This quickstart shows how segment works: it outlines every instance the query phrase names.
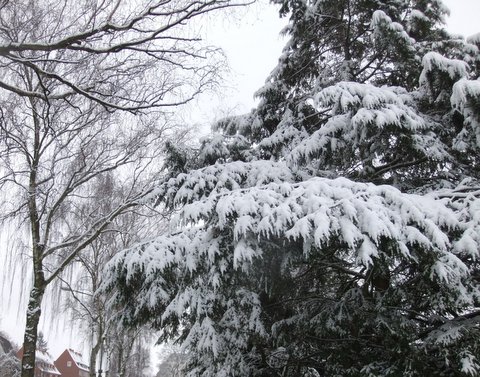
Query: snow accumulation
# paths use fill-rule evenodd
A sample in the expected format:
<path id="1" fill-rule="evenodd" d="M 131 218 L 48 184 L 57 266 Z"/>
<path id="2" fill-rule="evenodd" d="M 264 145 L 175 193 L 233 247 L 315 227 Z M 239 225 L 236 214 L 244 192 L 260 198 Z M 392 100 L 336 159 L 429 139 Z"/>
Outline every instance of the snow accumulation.
<path id="1" fill-rule="evenodd" d="M 376 10 L 373 14 L 371 23 L 371 27 L 375 30 L 376 37 L 382 37 L 385 28 L 389 31 L 394 32 L 397 36 L 403 40 L 408 44 L 416 43 L 414 39 L 410 37 L 401 24 L 397 22 L 393 22 L 391 18 L 382 10 Z"/>
<path id="2" fill-rule="evenodd" d="M 415 9 L 413 9 L 410 14 L 410 18 L 412 19 L 416 19 L 424 21 L 430 21 L 430 20 L 424 13 L 419 10 Z"/>
<path id="3" fill-rule="evenodd" d="M 314 252 L 313 248 L 321 249 L 335 237 L 354 253 L 358 265 L 369 266 L 373 258 L 381 253 L 379 246 L 383 238 L 392 240 L 403 258 L 414 261 L 416 256 L 411 253 L 411 246 L 416 244 L 436 254 L 436 261 L 430 272 L 431 278 L 461 286 L 461 278 L 468 274 L 468 269 L 452 250 L 449 238 L 441 229 L 461 229 L 462 225 L 453 211 L 432 196 L 420 196 L 405 194 L 390 186 L 378 186 L 366 183 L 356 183 L 344 178 L 331 179 L 315 178 L 296 183 L 275 179 L 280 175 L 288 177 L 288 170 L 284 164 L 267 161 L 258 161 L 254 163 L 234 163 L 211 166 L 170 180 L 164 188 L 164 194 L 177 193 L 172 199 L 177 203 L 187 203 L 179 212 L 180 225 L 188 225 L 182 232 L 160 237 L 132 251 L 127 252 L 116 257 L 117 262 L 123 260 L 130 280 L 138 269 L 144 271 L 147 279 L 157 279 L 155 272 L 179 264 L 194 272 L 203 261 L 214 261 L 217 256 L 222 255 L 222 241 L 216 237 L 214 228 L 203 225 L 203 221 L 215 219 L 218 231 L 231 231 L 234 239 L 233 264 L 236 269 L 247 269 L 253 258 L 261 256 L 262 251 L 249 240 L 283 237 L 292 240 L 302 239 L 304 243 L 304 254 Z M 155 293 L 148 294 L 154 305 L 158 299 L 167 299 L 169 293 L 162 291 L 161 284 L 154 284 Z M 212 271 L 208 284 L 216 288 L 219 280 L 216 274 L 222 274 L 221 266 L 219 271 Z M 237 182 L 248 181 L 247 188 Z"/>
<path id="4" fill-rule="evenodd" d="M 474 34 L 468 37 L 467 40 L 468 43 L 475 44 L 475 45 L 480 44 L 480 32 L 475 34 Z"/>
<path id="5" fill-rule="evenodd" d="M 253 261 L 262 259 L 266 253 L 264 246 L 281 241 L 286 246 L 299 242 L 304 247 L 296 250 L 307 257 L 319 255 L 332 243 L 354 268 L 370 268 L 377 257 L 391 258 L 393 264 L 402 261 L 416 265 L 426 250 L 432 256 L 430 264 L 422 263 L 423 275 L 438 284 L 440 292 L 456 289 L 455 300 L 461 305 L 473 305 L 472 296 L 464 284 L 469 274 L 468 268 L 458 256 L 459 253 L 471 252 L 472 258 L 478 257 L 479 231 L 479 218 L 472 219 L 480 202 L 466 208 L 464 220 L 447 205 L 448 201 L 428 194 L 423 196 L 403 193 L 393 187 L 354 182 L 344 178 L 330 179 L 314 177 L 297 183 L 287 163 L 267 161 L 221 163 L 169 179 L 155 194 L 163 196 L 166 202 L 179 206 L 177 228 L 170 234 L 160 236 L 139 246 L 116 255 L 109 264 L 111 273 L 115 268 L 125 272 L 126 284 L 134 284 L 142 276 L 141 294 L 135 296 L 135 310 L 162 308 L 160 322 L 167 323 L 189 312 L 198 319 L 190 326 L 183 346 L 195 345 L 197 351 L 211 352 L 215 357 L 238 341 L 241 349 L 242 338 L 248 330 L 262 335 L 271 330 L 263 328 L 260 298 L 256 293 L 230 283 L 234 271 L 245 272 L 253 268 Z M 440 341 L 448 341 L 457 330 L 445 328 L 434 334 Z M 450 231 L 463 232 L 467 227 L 473 231 L 455 243 L 446 234 Z M 221 301 L 223 306 L 221 319 L 213 320 L 212 310 Z M 381 246 L 388 239 L 390 256 Z M 463 364 L 467 371 L 472 360 L 466 357 Z M 241 331 L 235 332 L 241 323 Z"/>
<path id="6" fill-rule="evenodd" d="M 437 70 L 448 73 L 449 77 L 453 80 L 457 80 L 459 79 L 468 77 L 469 65 L 464 61 L 455 59 L 451 59 L 447 58 L 436 52 L 431 51 L 424 55 L 422 60 L 423 70 L 420 76 L 419 80 L 421 85 L 428 83 L 427 74 L 432 71 Z"/>
<path id="7" fill-rule="evenodd" d="M 463 128 L 456 137 L 453 142 L 455 148 L 460 151 L 466 150 L 467 146 L 475 144 L 480 147 L 480 120 L 476 111 L 476 109 L 480 103 L 480 80 L 473 80 L 461 79 L 454 84 L 451 99 L 450 99 L 452 107 L 457 109 L 463 116 L 466 127 Z"/>
<path id="8" fill-rule="evenodd" d="M 286 157 L 288 162 L 295 165 L 304 159 L 308 160 L 319 153 L 329 150 L 334 151 L 343 148 L 350 151 L 357 149 L 359 145 L 370 139 L 381 140 L 387 144 L 380 136 L 384 134 L 385 139 L 393 134 L 392 127 L 399 131 L 395 135 L 415 135 L 409 137 L 416 149 L 434 158 L 441 159 L 448 155 L 433 133 L 427 132 L 427 124 L 424 117 L 418 113 L 412 95 L 402 88 L 398 87 L 376 87 L 372 85 L 350 82 L 341 82 L 322 90 L 316 95 L 314 103 L 320 112 L 329 109 L 329 119 L 321 128 L 309 135 L 301 137 Z M 428 127 L 432 126 L 431 122 Z"/>
<path id="9" fill-rule="evenodd" d="M 478 101 L 480 101 L 480 80 L 473 80 L 461 79 L 454 84 L 453 89 L 451 100 L 452 106 L 460 110 L 464 110 L 471 99 Z"/>
<path id="10" fill-rule="evenodd" d="M 71 357 L 77 366 L 81 369 L 87 371 L 89 371 L 89 368 L 85 361 L 83 359 L 82 354 L 72 349 L 68 349 L 68 351 Z"/>
<path id="11" fill-rule="evenodd" d="M 60 376 L 61 376 L 61 374 L 55 366 L 54 361 L 52 357 L 48 352 L 37 349 L 35 352 L 35 364 L 42 372 L 46 372 Z"/>

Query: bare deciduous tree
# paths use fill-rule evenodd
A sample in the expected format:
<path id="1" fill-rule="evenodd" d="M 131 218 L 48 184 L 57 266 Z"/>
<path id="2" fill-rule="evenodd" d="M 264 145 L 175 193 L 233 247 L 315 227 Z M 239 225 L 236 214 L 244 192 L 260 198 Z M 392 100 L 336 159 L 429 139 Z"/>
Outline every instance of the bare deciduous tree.
<path id="1" fill-rule="evenodd" d="M 155 377 L 184 377 L 186 373 L 183 369 L 189 356 L 186 352 L 177 347 L 171 346 L 164 351 L 163 360 L 158 366 L 158 371 Z"/>
<path id="2" fill-rule="evenodd" d="M 18 0 L 0 2 L 0 67 L 9 73 L 0 76 L 0 88 L 19 96 L 49 101 L 58 100 L 69 102 L 76 96 L 81 96 L 110 110 L 118 109 L 134 112 L 151 108 L 174 106 L 187 102 L 212 83 L 217 67 L 209 59 L 213 49 L 202 46 L 198 37 L 185 25 L 211 11 L 242 4 L 235 4 L 230 0 L 136 0 L 132 1 L 110 0 Z M 28 74 L 37 85 L 32 86 L 22 80 Z"/>
<path id="3" fill-rule="evenodd" d="M 151 167 L 148 162 L 159 149 L 147 147 L 161 137 L 158 126 L 166 109 L 187 102 L 214 82 L 218 64 L 210 56 L 214 50 L 202 46 L 189 27 L 190 22 L 208 12 L 236 5 L 229 0 L 140 0 L 132 1 L 110 0 L 2 0 L 0 4 L 0 173 L 0 188 L 4 199 L 3 208 L 4 218 L 21 218 L 30 229 L 30 245 L 33 268 L 33 285 L 28 304 L 21 377 L 33 377 L 38 325 L 46 287 L 59 277 L 83 250 L 108 230 L 114 220 L 136 206 L 149 187 L 145 180 Z M 94 183 L 112 172 L 122 177 L 125 189 L 117 197 L 105 196 L 93 189 Z M 102 200 L 112 202 L 107 208 L 99 205 Z M 80 206 L 85 215 L 78 216 Z"/>
<path id="4" fill-rule="evenodd" d="M 4 196 L 3 210 L 6 218 L 16 217 L 24 220 L 30 230 L 30 243 L 33 268 L 33 287 L 30 293 L 26 317 L 26 327 L 24 341 L 23 376 L 33 376 L 37 330 L 41 312 L 40 307 L 47 286 L 57 279 L 78 254 L 107 230 L 114 219 L 135 207 L 148 188 L 142 180 L 147 176 L 147 147 L 156 140 L 156 130 L 153 125 L 132 123 L 127 124 L 114 114 L 107 113 L 97 105 L 92 103 L 78 104 L 76 110 L 65 103 L 49 104 L 31 97 L 19 101 L 3 102 L 7 104 L 0 127 L 1 137 L 1 170 L 0 183 Z M 94 183 L 112 172 L 123 176 L 123 183 L 127 188 L 123 194 L 115 198 L 93 190 Z M 113 203 L 109 210 L 98 205 L 103 201 L 109 201 Z M 76 210 L 79 206 L 85 209 L 81 218 Z"/>
<path id="5" fill-rule="evenodd" d="M 148 346 L 151 342 L 149 335 L 143 328 L 131 328 L 127 329 L 119 327 L 110 332 L 108 347 L 109 357 L 108 377 L 143 377 L 145 369 L 149 367 L 150 359 L 149 350 Z"/>
<path id="6" fill-rule="evenodd" d="M 71 280 L 62 280 L 62 290 L 67 291 L 69 295 L 66 307 L 74 321 L 84 327 L 90 340 L 91 347 L 89 368 L 91 377 L 95 377 L 97 370 L 102 368 L 102 363 L 99 359 L 99 355 L 102 349 L 109 355 L 116 354 L 116 365 L 114 369 L 122 370 L 124 375 L 128 369 L 127 365 L 131 368 L 130 358 L 136 338 L 136 334 L 141 334 L 141 329 L 125 329 L 116 319 L 116 314 L 114 310 L 107 308 L 107 302 L 111 297 L 97 290 L 102 286 L 104 272 L 103 268 L 115 253 L 132 245 L 148 235 L 152 228 L 158 229 L 164 216 L 158 217 L 158 213 L 142 205 L 129 213 L 115 219 L 109 231 L 90 244 L 83 252 L 76 257 Z M 109 174 L 96 183 L 95 190 L 100 191 L 106 197 L 116 197 L 123 188 L 113 174 Z M 103 200 L 97 206 L 111 211 L 114 204 L 110 201 Z M 181 143 L 182 135 L 176 134 L 174 139 Z M 123 329 L 127 336 L 122 337 L 119 328 Z M 79 208 L 80 217 L 87 215 Z"/>

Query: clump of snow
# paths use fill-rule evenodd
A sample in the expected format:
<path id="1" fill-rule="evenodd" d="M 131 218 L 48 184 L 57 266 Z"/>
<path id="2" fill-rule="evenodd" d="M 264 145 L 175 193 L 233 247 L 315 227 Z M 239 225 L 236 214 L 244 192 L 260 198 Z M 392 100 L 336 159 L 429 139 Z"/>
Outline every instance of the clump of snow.
<path id="1" fill-rule="evenodd" d="M 431 157 L 439 160 L 446 157 L 447 153 L 435 134 L 427 131 L 427 127 L 431 127 L 434 123 L 427 124 L 424 117 L 419 113 L 414 104 L 413 96 L 404 89 L 397 87 L 376 87 L 370 84 L 364 84 L 352 82 L 341 82 L 335 85 L 325 88 L 316 94 L 314 104 L 318 110 L 328 114 L 329 118 L 324 125 L 310 135 L 302 137 L 301 141 L 295 143 L 286 158 L 290 164 L 297 165 L 303 160 L 310 160 L 317 157 L 323 153 L 335 152 L 344 150 L 349 153 L 369 144 L 370 140 L 376 140 L 381 144 L 371 151 L 372 155 L 376 153 L 379 155 L 394 134 L 397 139 L 399 135 L 410 138 L 415 149 Z"/>
<path id="2" fill-rule="evenodd" d="M 480 45 L 480 32 L 475 34 L 474 34 L 470 36 L 467 38 L 467 42 L 472 44 L 479 45 Z"/>
<path id="3" fill-rule="evenodd" d="M 465 109 L 470 99 L 475 99 L 480 100 L 480 80 L 468 80 L 464 78 L 458 81 L 454 84 L 452 93 L 451 100 L 452 107 L 459 109 L 461 111 Z"/>
<path id="4" fill-rule="evenodd" d="M 419 79 L 420 84 L 424 85 L 428 83 L 428 73 L 437 70 L 447 73 L 450 78 L 455 81 L 459 80 L 459 79 L 468 77 L 468 72 L 469 68 L 468 64 L 464 61 L 455 59 L 451 59 L 447 58 L 436 52 L 431 51 L 423 56 L 422 63 L 423 69 Z"/>
<path id="5" fill-rule="evenodd" d="M 477 358 L 474 355 L 469 352 L 466 351 L 461 354 L 461 371 L 466 374 L 469 375 L 473 376 L 477 376 L 479 371 L 480 371 L 480 365 Z"/>
<path id="6" fill-rule="evenodd" d="M 424 21 L 430 21 L 430 20 L 424 13 L 417 9 L 413 9 L 410 14 L 411 19 L 416 19 Z"/>
<path id="7" fill-rule="evenodd" d="M 404 28 L 400 23 L 392 21 L 392 20 L 384 11 L 380 10 L 376 10 L 372 16 L 371 26 L 374 30 L 375 34 L 377 38 L 382 38 L 385 30 L 393 32 L 402 40 L 409 44 L 415 43 L 415 40 L 408 35 Z"/>
<path id="8" fill-rule="evenodd" d="M 458 134 L 453 142 L 454 148 L 461 151 L 465 150 L 469 146 L 475 145 L 480 148 L 480 118 L 476 110 L 480 103 L 480 80 L 473 80 L 461 79 L 454 84 L 451 98 L 450 99 L 452 107 L 461 113 L 464 118 L 464 127 Z"/>

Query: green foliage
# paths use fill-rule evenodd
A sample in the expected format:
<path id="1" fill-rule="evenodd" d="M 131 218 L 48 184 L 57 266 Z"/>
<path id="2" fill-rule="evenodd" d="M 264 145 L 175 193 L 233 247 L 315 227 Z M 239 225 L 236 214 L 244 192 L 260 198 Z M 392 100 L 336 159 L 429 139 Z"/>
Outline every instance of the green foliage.
<path id="1" fill-rule="evenodd" d="M 163 337 L 180 341 L 192 355 L 187 366 L 190 376 L 474 376 L 480 374 L 480 298 L 479 279 L 480 219 L 479 178 L 480 117 L 479 52 L 477 45 L 453 38 L 443 29 L 442 20 L 447 11 L 440 1 L 364 0 L 279 1 L 282 15 L 291 15 L 286 32 L 291 38 L 265 86 L 257 94 L 261 104 L 248 115 L 225 119 L 215 126 L 220 133 L 204 141 L 200 153 L 191 152 L 183 172 L 171 175 L 152 195 L 152 199 L 179 213 L 176 231 L 121 254 L 110 264 L 110 289 L 119 284 L 126 288 L 115 297 L 125 308 L 125 316 L 138 322 L 151 321 L 163 331 Z"/>

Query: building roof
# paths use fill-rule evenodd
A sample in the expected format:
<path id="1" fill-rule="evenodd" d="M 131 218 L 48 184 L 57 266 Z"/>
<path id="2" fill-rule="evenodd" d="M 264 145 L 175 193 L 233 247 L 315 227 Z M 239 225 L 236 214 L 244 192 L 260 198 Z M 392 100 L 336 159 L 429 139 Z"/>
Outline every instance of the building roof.
<path id="1" fill-rule="evenodd" d="M 35 355 L 35 361 L 36 367 L 40 369 L 40 371 L 49 373 L 61 376 L 61 374 L 55 366 L 53 360 L 51 356 L 48 352 L 40 350 L 37 349 Z"/>
<path id="2" fill-rule="evenodd" d="M 89 372 L 89 367 L 85 361 L 83 359 L 82 354 L 72 349 L 68 349 L 67 351 L 68 351 L 71 356 L 71 357 L 79 369 Z"/>
<path id="3" fill-rule="evenodd" d="M 9 352 L 12 350 L 12 346 L 8 339 L 7 339 L 1 335 L 0 336 L 0 354 Z"/>

